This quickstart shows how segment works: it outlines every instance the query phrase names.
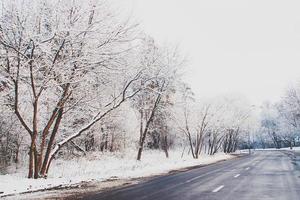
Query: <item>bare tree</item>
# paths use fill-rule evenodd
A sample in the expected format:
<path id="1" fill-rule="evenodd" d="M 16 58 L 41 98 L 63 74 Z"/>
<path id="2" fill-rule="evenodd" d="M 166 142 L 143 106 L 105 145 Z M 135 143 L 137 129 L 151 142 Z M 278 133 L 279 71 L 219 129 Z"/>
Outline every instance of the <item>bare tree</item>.
<path id="1" fill-rule="evenodd" d="M 173 85 L 178 77 L 177 70 L 182 64 L 180 57 L 178 56 L 177 49 L 173 50 L 158 47 L 152 38 L 146 37 L 143 42 L 141 46 L 141 56 L 139 64 L 146 69 L 145 75 L 139 84 L 136 84 L 136 87 L 141 89 L 141 91 L 134 99 L 133 105 L 137 110 L 139 114 L 140 122 L 140 136 L 139 140 L 138 149 L 137 160 L 140 160 L 144 146 L 145 141 L 150 129 L 158 131 L 159 127 L 154 123 L 154 120 L 160 118 L 158 115 L 164 115 L 163 109 L 172 103 L 170 102 L 170 98 L 173 92 Z M 168 158 L 168 152 L 167 137 L 166 132 L 162 134 L 164 142 L 163 148 Z"/>
<path id="2" fill-rule="evenodd" d="M 188 141 L 191 153 L 192 153 L 193 158 L 198 159 L 199 156 L 203 147 L 205 138 L 208 133 L 208 127 L 210 120 L 210 104 L 206 105 L 204 104 L 200 109 L 194 108 L 193 109 L 194 114 L 193 112 L 192 114 L 189 107 L 188 109 L 188 104 L 185 104 L 184 111 L 184 124 L 183 126 L 179 126 L 180 130 L 184 133 Z M 195 104 L 192 106 L 196 106 Z"/>
<path id="3" fill-rule="evenodd" d="M 299 89 L 295 87 L 291 87 L 286 90 L 285 95 L 282 99 L 276 106 L 277 109 L 279 114 L 278 117 L 279 117 L 280 125 L 281 139 L 292 149 L 295 144 L 296 139 L 299 135 L 299 131 L 300 125 L 299 127 L 300 117 L 300 104 Z"/>

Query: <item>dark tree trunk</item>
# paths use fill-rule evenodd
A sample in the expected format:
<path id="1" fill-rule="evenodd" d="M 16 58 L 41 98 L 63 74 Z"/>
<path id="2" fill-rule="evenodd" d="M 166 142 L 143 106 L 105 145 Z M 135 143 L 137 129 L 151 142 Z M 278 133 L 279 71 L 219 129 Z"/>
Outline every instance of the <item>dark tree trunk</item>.
<path id="1" fill-rule="evenodd" d="M 164 152 L 165 152 L 166 158 L 169 158 L 168 148 L 169 149 L 168 139 L 166 135 L 163 137 L 163 142 L 162 140 L 163 144 L 163 146 L 162 144 L 163 148 Z"/>
<path id="2" fill-rule="evenodd" d="M 28 174 L 28 178 L 33 178 L 33 175 L 34 171 L 33 173 L 34 161 L 34 157 L 32 148 L 30 148 L 29 155 L 29 163 Z"/>
<path id="3" fill-rule="evenodd" d="M 14 160 L 16 164 L 19 162 L 19 155 L 20 145 L 18 142 L 15 154 L 15 159 Z"/>
<path id="4" fill-rule="evenodd" d="M 63 114 L 63 108 L 60 108 L 58 114 L 57 118 L 56 119 L 55 124 L 50 137 L 44 159 L 43 164 L 41 170 L 41 175 L 45 177 L 46 175 L 47 177 L 47 173 L 50 163 L 50 161 L 54 158 L 50 158 L 50 153 L 52 149 L 53 144 L 55 139 L 56 133 L 57 135 L 58 130 Z"/>
<path id="5" fill-rule="evenodd" d="M 161 93 L 159 93 L 156 99 L 153 107 L 149 118 L 148 119 L 146 123 L 145 129 L 143 131 L 141 136 L 140 137 L 139 147 L 138 151 L 137 160 L 139 161 L 141 160 L 141 156 L 142 154 L 143 148 L 147 133 L 148 133 L 148 130 L 151 123 L 152 122 L 155 115 L 155 111 L 156 111 L 161 99 Z"/>
<path id="6" fill-rule="evenodd" d="M 39 177 L 39 172 L 38 157 L 39 157 L 38 153 L 34 147 L 34 179 L 38 179 Z"/>
<path id="7" fill-rule="evenodd" d="M 138 149 L 138 155 L 137 155 L 137 159 L 139 161 L 141 160 L 141 155 L 142 155 L 143 147 L 141 146 L 139 147 L 139 149 Z M 141 145 L 141 144 L 140 144 Z"/>

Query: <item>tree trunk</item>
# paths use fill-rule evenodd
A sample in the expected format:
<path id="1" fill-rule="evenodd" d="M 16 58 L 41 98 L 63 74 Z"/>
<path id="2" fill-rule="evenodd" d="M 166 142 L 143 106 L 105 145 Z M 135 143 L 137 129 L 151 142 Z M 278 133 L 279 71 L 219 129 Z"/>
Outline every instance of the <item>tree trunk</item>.
<path id="1" fill-rule="evenodd" d="M 29 155 L 29 163 L 28 174 L 28 178 L 33 178 L 33 174 L 34 160 L 33 152 L 32 148 L 30 148 Z"/>
<path id="2" fill-rule="evenodd" d="M 169 158 L 168 148 L 169 150 L 169 148 L 167 135 L 166 134 L 163 138 L 163 149 L 165 153 L 167 159 L 168 158 Z"/>
<path id="3" fill-rule="evenodd" d="M 14 160 L 16 164 L 19 162 L 19 153 L 20 145 L 18 142 L 15 154 L 15 159 Z"/>
<path id="4" fill-rule="evenodd" d="M 44 177 L 48 176 L 47 175 L 48 167 L 49 167 L 51 158 L 50 157 L 49 159 L 52 148 L 53 142 L 54 144 L 55 137 L 58 131 L 59 126 L 63 115 L 63 108 L 60 108 L 59 111 L 58 115 L 56 119 L 55 124 L 50 137 L 50 140 L 49 140 L 46 152 L 40 174 Z"/>
<path id="5" fill-rule="evenodd" d="M 194 148 L 193 145 L 190 133 L 188 136 L 189 144 L 190 147 L 189 152 L 191 151 L 192 153 L 192 157 L 195 158 L 196 158 L 193 148 Z"/>
<path id="6" fill-rule="evenodd" d="M 182 159 L 185 151 L 185 149 L 186 147 L 184 146 L 181 156 Z"/>
<path id="7" fill-rule="evenodd" d="M 39 156 L 37 151 L 35 147 L 34 148 L 34 153 L 33 151 L 34 159 L 34 179 L 38 179 L 39 177 L 39 171 L 38 158 Z"/>
<path id="8" fill-rule="evenodd" d="M 167 158 L 169 158 L 169 154 L 167 149 L 164 150 L 166 157 Z"/>
<path id="9" fill-rule="evenodd" d="M 139 147 L 138 151 L 137 160 L 139 161 L 141 160 L 142 150 L 143 152 L 143 147 L 149 127 L 151 123 L 152 122 L 155 115 L 155 112 L 160 102 L 161 98 L 161 93 L 159 93 L 156 99 L 150 115 L 149 119 L 147 120 L 145 128 L 142 134 L 142 137 L 140 137 Z"/>
<path id="10" fill-rule="evenodd" d="M 141 142 L 138 150 L 137 160 L 140 161 L 141 159 L 141 157 L 143 149 L 143 144 L 142 146 Z"/>

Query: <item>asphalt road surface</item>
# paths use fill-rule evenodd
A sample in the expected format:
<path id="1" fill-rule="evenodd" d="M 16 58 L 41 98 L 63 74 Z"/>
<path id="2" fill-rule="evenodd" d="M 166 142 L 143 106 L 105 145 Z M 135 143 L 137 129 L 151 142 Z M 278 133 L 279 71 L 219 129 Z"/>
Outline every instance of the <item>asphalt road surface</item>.
<path id="1" fill-rule="evenodd" d="M 300 200 L 300 184 L 299 157 L 295 156 L 297 154 L 280 151 L 256 151 L 254 154 L 231 160 L 175 174 L 159 177 L 143 183 L 107 192 L 87 196 L 83 199 L 108 200 Z"/>

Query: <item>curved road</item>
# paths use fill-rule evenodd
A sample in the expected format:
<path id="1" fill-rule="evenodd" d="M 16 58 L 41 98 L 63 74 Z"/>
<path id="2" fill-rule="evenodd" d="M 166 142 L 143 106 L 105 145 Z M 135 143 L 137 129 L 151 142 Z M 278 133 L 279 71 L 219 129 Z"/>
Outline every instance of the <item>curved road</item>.
<path id="1" fill-rule="evenodd" d="M 257 151 L 250 156 L 246 156 L 236 159 L 230 160 L 180 173 L 154 178 L 149 181 L 132 186 L 127 187 L 102 193 L 89 195 L 82 199 L 105 200 L 197 200 L 282 200 L 300 200 L 300 178 L 298 158 L 294 153 L 286 151 Z"/>

